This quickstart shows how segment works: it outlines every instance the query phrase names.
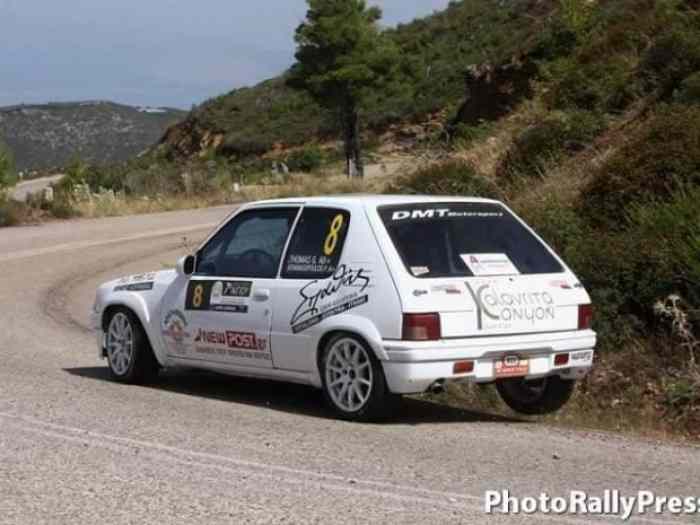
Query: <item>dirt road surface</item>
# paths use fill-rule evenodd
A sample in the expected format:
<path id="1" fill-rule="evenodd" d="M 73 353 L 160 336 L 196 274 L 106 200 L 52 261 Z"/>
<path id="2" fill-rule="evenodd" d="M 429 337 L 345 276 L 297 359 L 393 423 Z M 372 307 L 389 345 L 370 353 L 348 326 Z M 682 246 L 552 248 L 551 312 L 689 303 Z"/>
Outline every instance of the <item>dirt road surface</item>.
<path id="1" fill-rule="evenodd" d="M 518 496 L 567 495 L 572 488 L 600 495 L 604 489 L 618 489 L 628 496 L 647 488 L 661 495 L 700 496 L 700 450 L 603 434 L 579 432 L 452 409 L 417 400 L 405 400 L 391 421 L 381 424 L 354 424 L 332 420 L 317 391 L 306 387 L 226 377 L 205 373 L 169 370 L 151 387 L 126 387 L 109 381 L 104 362 L 98 361 L 94 335 L 87 330 L 87 318 L 97 284 L 117 276 L 175 265 L 175 260 L 231 211 L 218 208 L 146 216 L 50 223 L 46 226 L 0 229 L 0 523 L 38 524 L 117 523 L 520 523 L 621 523 L 618 518 L 595 519 L 584 516 L 485 516 L 482 503 L 484 491 L 507 489 Z M 647 516 L 630 523 L 695 523 L 698 517 Z"/>

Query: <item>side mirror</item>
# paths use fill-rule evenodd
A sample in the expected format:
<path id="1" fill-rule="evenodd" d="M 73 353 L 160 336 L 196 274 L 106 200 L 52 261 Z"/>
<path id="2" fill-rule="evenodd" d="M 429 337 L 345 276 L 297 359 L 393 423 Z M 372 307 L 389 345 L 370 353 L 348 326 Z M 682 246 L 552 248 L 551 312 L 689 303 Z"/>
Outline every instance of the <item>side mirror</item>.
<path id="1" fill-rule="evenodd" d="M 176 269 L 178 275 L 188 276 L 193 274 L 195 269 L 195 258 L 193 255 L 189 255 L 182 258 L 177 262 Z"/>

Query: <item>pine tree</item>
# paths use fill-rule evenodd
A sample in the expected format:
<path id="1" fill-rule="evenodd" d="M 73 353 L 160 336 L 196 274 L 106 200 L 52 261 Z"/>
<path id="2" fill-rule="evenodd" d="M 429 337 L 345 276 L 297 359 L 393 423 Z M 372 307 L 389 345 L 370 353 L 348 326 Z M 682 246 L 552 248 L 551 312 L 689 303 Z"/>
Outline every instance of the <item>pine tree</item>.
<path id="1" fill-rule="evenodd" d="M 297 45 L 296 62 L 291 71 L 290 84 L 307 90 L 321 106 L 337 113 L 343 134 L 348 176 L 363 177 L 364 169 L 361 155 L 360 132 L 360 117 L 363 105 L 371 93 L 383 84 L 390 82 L 398 64 L 398 49 L 381 31 L 378 23 L 382 15 L 380 8 L 367 6 L 365 0 L 307 0 L 309 7 L 305 21 L 297 28 L 295 39 Z"/>

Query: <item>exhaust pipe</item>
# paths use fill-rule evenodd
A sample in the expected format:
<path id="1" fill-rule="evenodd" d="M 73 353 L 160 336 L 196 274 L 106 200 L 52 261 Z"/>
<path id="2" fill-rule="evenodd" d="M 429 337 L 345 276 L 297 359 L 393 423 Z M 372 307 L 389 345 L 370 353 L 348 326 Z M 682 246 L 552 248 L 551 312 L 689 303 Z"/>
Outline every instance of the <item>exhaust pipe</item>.
<path id="1" fill-rule="evenodd" d="M 440 379 L 436 381 L 428 388 L 428 390 L 431 394 L 435 394 L 435 395 L 444 393 L 445 391 L 445 381 L 444 379 Z"/>

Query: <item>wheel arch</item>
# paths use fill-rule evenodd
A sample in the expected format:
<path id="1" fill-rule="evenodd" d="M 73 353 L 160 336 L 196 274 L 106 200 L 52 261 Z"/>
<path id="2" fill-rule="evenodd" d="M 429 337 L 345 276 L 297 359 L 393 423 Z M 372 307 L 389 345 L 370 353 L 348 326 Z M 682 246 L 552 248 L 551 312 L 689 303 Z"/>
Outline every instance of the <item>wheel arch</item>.
<path id="1" fill-rule="evenodd" d="M 160 355 L 159 348 L 155 343 L 154 336 L 150 331 L 152 317 L 149 313 L 146 305 L 142 298 L 138 297 L 127 297 L 123 299 L 115 300 L 108 302 L 103 309 L 101 319 L 101 327 L 104 333 L 106 331 L 111 314 L 118 309 L 126 309 L 136 316 L 144 332 L 153 353 L 160 364 L 165 365 Z"/>
<path id="2" fill-rule="evenodd" d="M 375 356 L 380 361 L 388 361 L 388 356 L 384 348 L 381 336 L 375 325 L 365 318 L 347 315 L 349 316 L 338 316 L 333 323 L 323 327 L 323 331 L 319 331 L 319 336 L 315 344 L 314 361 L 315 369 L 318 375 L 319 385 L 320 387 L 321 361 L 322 354 L 328 342 L 335 335 L 341 333 L 350 335 L 359 338 L 371 349 Z"/>

